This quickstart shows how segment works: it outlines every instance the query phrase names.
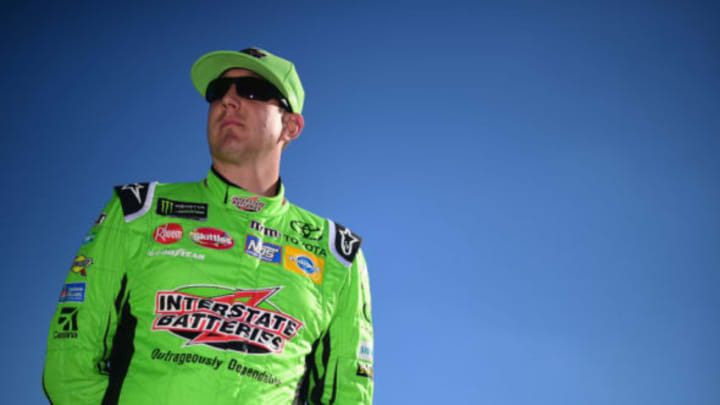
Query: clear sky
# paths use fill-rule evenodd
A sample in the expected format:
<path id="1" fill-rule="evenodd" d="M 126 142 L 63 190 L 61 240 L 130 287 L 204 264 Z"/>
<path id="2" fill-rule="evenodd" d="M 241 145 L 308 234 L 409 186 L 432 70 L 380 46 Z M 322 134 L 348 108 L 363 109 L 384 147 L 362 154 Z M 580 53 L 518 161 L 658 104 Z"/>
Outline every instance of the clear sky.
<path id="1" fill-rule="evenodd" d="M 307 93 L 304 133 L 284 154 L 282 173 L 290 201 L 347 225 L 363 237 L 374 298 L 376 404 L 654 404 L 720 404 L 720 9 L 716 1 L 392 2 L 86 2 L 5 1 L 0 15 L 3 194 L 0 238 L 5 266 L 3 358 L 2 403 L 42 404 L 41 374 L 48 328 L 66 272 L 82 239 L 117 185 L 137 181 L 193 181 L 204 177 L 210 163 L 205 139 L 206 103 L 190 84 L 189 69 L 197 57 L 209 51 L 260 46 L 295 62 Z"/>

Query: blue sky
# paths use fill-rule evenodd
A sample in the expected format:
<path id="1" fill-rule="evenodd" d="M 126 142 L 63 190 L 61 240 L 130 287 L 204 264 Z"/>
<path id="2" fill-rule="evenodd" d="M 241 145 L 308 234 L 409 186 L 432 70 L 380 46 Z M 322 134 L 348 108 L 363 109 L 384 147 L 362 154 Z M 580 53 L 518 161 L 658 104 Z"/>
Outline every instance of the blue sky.
<path id="1" fill-rule="evenodd" d="M 715 2 L 431 2 L 405 1 L 384 3 L 278 2 L 262 5 L 187 2 L 113 3 L 8 2 L 1 15 L 2 169 L 6 176 L 1 221 L 6 290 L 1 299 L 13 328 L 3 335 L 3 356 L 10 374 L 3 379 L 3 403 L 42 403 L 40 381 L 47 330 L 67 268 L 91 224 L 110 197 L 113 185 L 136 181 L 192 181 L 202 178 L 210 165 L 205 138 L 206 102 L 193 90 L 188 73 L 196 58 L 209 51 L 260 46 L 295 62 L 306 91 L 305 132 L 286 152 L 281 169 L 289 200 L 345 224 L 362 236 L 372 284 L 375 329 L 376 403 L 603 404 L 720 404 L 720 139 L 720 8 Z"/>

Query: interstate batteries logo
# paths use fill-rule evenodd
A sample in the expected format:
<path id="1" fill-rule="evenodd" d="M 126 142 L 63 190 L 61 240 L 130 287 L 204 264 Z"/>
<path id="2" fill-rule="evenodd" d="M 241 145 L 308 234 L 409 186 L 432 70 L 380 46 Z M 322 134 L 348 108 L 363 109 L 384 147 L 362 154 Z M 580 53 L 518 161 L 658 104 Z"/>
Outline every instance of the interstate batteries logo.
<path id="1" fill-rule="evenodd" d="M 218 286 L 185 286 L 172 291 L 158 291 L 156 295 L 155 310 L 156 318 L 153 324 L 153 331 L 167 331 L 187 340 L 186 345 L 203 344 L 220 350 L 230 350 L 251 354 L 271 354 L 282 353 L 286 342 L 292 340 L 303 325 L 300 321 L 283 312 L 270 302 L 269 298 L 279 291 L 282 287 L 253 290 L 236 289 Z"/>

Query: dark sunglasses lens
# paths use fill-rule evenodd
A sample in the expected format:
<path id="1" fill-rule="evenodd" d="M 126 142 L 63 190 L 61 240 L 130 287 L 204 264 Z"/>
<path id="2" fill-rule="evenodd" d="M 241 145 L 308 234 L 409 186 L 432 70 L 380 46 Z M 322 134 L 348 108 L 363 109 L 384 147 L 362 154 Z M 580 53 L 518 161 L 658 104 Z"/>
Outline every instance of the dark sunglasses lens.
<path id="1" fill-rule="evenodd" d="M 245 78 L 238 78 L 235 82 L 238 95 L 242 97 L 254 100 L 266 101 L 275 97 L 275 92 L 273 86 L 261 79 L 249 77 Z"/>
<path id="2" fill-rule="evenodd" d="M 235 89 L 239 97 L 253 100 L 266 101 L 273 99 L 278 100 L 289 112 L 291 110 L 287 101 L 281 93 L 270 83 L 262 79 L 254 77 L 239 77 L 235 78 L 221 77 L 210 82 L 206 92 L 206 100 L 211 103 L 222 98 L 229 90 L 233 83 L 235 85 Z"/>
<path id="3" fill-rule="evenodd" d="M 233 82 L 227 78 L 217 78 L 210 82 L 207 88 L 206 95 L 206 100 L 211 103 L 221 98 L 226 94 L 230 87 Z"/>

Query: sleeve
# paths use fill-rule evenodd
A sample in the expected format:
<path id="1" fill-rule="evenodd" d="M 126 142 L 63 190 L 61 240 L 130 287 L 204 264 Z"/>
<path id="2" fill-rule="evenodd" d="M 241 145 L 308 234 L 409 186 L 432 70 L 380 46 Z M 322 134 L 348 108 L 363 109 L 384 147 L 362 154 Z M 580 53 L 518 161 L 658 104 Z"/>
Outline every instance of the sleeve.
<path id="1" fill-rule="evenodd" d="M 371 404 L 373 396 L 373 332 L 371 312 L 371 301 L 366 262 L 363 253 L 360 249 L 349 269 L 349 274 L 338 298 L 337 306 L 329 327 L 325 334 L 316 342 L 309 367 L 308 380 L 307 403 L 312 405 L 329 404 L 351 405 L 362 404 Z"/>
<path id="2" fill-rule="evenodd" d="M 127 259 L 128 233 L 119 199 L 115 196 L 107 205 L 84 240 L 67 274 L 51 324 L 47 342 L 47 351 L 43 374 L 43 387 L 50 402 L 55 405 L 74 404 L 101 404 L 109 385 L 108 364 L 119 315 L 125 293 L 125 266 Z"/>

